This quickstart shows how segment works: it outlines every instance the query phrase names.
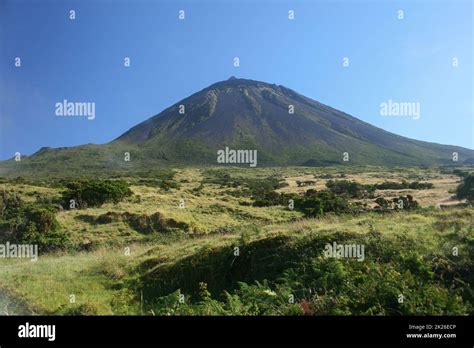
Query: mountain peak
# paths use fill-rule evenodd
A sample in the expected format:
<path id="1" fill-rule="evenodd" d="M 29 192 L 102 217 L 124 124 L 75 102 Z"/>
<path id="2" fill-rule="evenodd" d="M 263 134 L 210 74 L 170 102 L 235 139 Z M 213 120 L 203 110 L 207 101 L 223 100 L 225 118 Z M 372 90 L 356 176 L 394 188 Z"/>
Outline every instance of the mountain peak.
<path id="1" fill-rule="evenodd" d="M 234 76 L 231 76 L 227 81 L 237 80 L 238 79 Z"/>

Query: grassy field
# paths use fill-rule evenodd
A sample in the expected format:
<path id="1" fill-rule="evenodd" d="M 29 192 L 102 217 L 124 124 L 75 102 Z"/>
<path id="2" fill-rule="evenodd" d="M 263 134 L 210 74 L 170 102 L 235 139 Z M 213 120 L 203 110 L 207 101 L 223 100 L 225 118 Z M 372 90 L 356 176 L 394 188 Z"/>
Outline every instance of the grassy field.
<path id="1" fill-rule="evenodd" d="M 68 241 L 62 249 L 41 253 L 36 263 L 26 259 L 0 259 L 0 290 L 9 297 L 0 310 L 6 313 L 25 312 L 35 314 L 91 315 L 97 314 L 170 315 L 305 315 L 340 314 L 345 315 L 454 314 L 467 315 L 473 313 L 474 235 L 473 231 L 474 209 L 455 198 L 454 192 L 461 179 L 451 172 L 433 168 L 336 167 L 332 168 L 216 168 L 175 168 L 170 178 L 123 177 L 133 194 L 119 202 L 81 209 L 59 209 L 56 218 Z M 431 189 L 377 189 L 369 196 L 347 199 L 351 203 L 361 203 L 365 210 L 355 214 L 325 214 L 312 219 L 297 209 L 290 209 L 285 205 L 253 206 L 255 192 L 271 182 L 276 184 L 271 189 L 278 194 L 302 194 L 309 189 L 324 190 L 329 180 L 347 180 L 369 185 L 385 182 L 418 181 L 434 184 Z M 65 186 L 53 180 L 43 181 L 29 179 L 3 179 L 0 190 L 14 192 L 24 202 L 59 202 Z M 365 246 L 364 262 L 348 258 L 329 258 L 324 256 L 325 246 L 334 242 Z M 408 194 L 420 205 L 414 210 L 375 211 L 375 198 L 395 199 Z M 156 212 L 168 228 L 158 231 L 151 229 L 149 222 Z"/>

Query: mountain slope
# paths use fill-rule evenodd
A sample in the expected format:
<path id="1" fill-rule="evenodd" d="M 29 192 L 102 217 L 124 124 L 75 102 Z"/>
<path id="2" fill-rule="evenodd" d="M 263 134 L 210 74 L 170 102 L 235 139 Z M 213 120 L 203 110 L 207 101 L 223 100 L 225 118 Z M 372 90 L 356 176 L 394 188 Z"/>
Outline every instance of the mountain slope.
<path id="1" fill-rule="evenodd" d="M 331 165 L 335 164 L 410 165 L 460 164 L 473 161 L 474 151 L 457 146 L 443 145 L 410 139 L 388 132 L 299 94 L 288 88 L 268 83 L 232 77 L 228 80 L 216 83 L 167 108 L 159 114 L 135 126 L 108 144 L 98 145 L 89 144 L 76 147 L 52 149 L 44 148 L 20 162 L 4 161 L 0 164 L 0 175 L 6 175 L 18 171 L 40 171 L 52 173 L 110 169 L 127 172 L 134 168 L 147 169 L 169 163 L 182 163 L 202 165 L 217 165 L 217 151 L 228 148 L 258 151 L 258 165 Z M 124 162 L 124 152 L 130 152 L 132 161 Z M 452 162 L 452 152 L 459 153 L 459 162 Z M 349 155 L 349 162 L 343 162 L 343 155 L 346 151 Z M 290 107 L 295 109 L 293 115 L 289 111 Z"/>

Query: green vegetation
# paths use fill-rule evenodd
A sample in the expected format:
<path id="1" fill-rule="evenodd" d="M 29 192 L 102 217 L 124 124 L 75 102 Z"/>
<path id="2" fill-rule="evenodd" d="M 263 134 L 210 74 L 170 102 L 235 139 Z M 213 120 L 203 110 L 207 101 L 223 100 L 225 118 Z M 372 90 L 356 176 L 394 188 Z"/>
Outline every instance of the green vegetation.
<path id="1" fill-rule="evenodd" d="M 462 181 L 462 183 L 457 187 L 456 192 L 458 199 L 465 199 L 470 203 L 474 203 L 474 173 L 469 173 L 471 174 L 464 175 Z"/>
<path id="2" fill-rule="evenodd" d="M 65 206 L 70 206 L 72 199 L 75 203 L 75 207 L 80 208 L 95 207 L 99 207 L 107 202 L 111 202 L 118 203 L 126 197 L 133 195 L 127 183 L 122 180 L 83 180 L 81 181 L 71 182 L 66 184 L 67 189 L 63 194 L 63 199 Z"/>
<path id="3" fill-rule="evenodd" d="M 400 182 L 396 182 L 388 181 L 378 184 L 367 185 L 361 184 L 354 181 L 342 180 L 329 180 L 326 184 L 327 188 L 331 190 L 334 194 L 343 195 L 352 198 L 364 198 L 366 197 L 373 198 L 375 190 L 400 190 L 404 189 L 421 190 L 432 189 L 434 186 L 431 182 L 421 183 L 417 181 L 411 182 L 403 180 Z"/>
<path id="4" fill-rule="evenodd" d="M 342 180 L 329 180 L 326 184 L 327 188 L 333 193 L 337 195 L 343 195 L 351 198 L 355 198 L 372 197 L 376 187 L 373 185 L 363 185 L 354 181 Z"/>
<path id="5" fill-rule="evenodd" d="M 237 176 L 232 176 L 224 170 L 217 171 L 216 169 L 212 171 L 207 171 L 205 179 L 203 180 L 203 184 L 213 184 L 218 185 L 221 187 L 236 188 L 240 190 L 236 191 L 228 192 L 237 196 L 251 196 L 256 199 L 261 198 L 270 192 L 279 188 L 287 186 L 278 176 L 273 176 L 261 178 L 252 178 Z"/>
<path id="6" fill-rule="evenodd" d="M 179 182 L 173 179 L 175 172 L 167 170 L 163 170 L 162 172 L 156 173 L 150 177 L 146 178 L 142 178 L 135 180 L 135 184 L 139 185 L 143 185 L 153 187 L 157 187 L 162 189 L 166 191 L 173 189 L 179 189 L 181 186 Z"/>
<path id="7" fill-rule="evenodd" d="M 391 201 L 379 196 L 375 201 L 379 205 L 376 208 L 377 211 L 403 210 L 410 210 L 417 209 L 419 206 L 418 202 L 413 199 L 413 196 L 409 195 L 405 196 L 400 196 L 397 198 L 393 198 Z"/>
<path id="8" fill-rule="evenodd" d="M 360 315 L 474 315 L 473 275 L 474 271 L 474 209 L 460 200 L 468 198 L 462 194 L 456 199 L 454 192 L 469 192 L 469 174 L 455 175 L 453 170 L 442 173 L 436 169 L 404 168 L 392 169 L 351 167 L 346 169 L 329 168 L 306 168 L 222 169 L 180 168 L 142 177 L 125 177 L 107 180 L 85 178 L 45 180 L 41 178 L 0 179 L 0 242 L 39 243 L 41 251 L 37 263 L 24 259 L 0 258 L 0 290 L 19 303 L 30 313 L 68 315 Z M 324 255 L 325 245 L 333 243 L 365 246 L 363 262 L 353 258 L 332 258 Z M 415 182 L 430 183 L 421 191 L 418 185 L 409 185 L 400 192 L 376 187 L 396 187 L 386 183 Z M 69 209 L 68 199 L 78 198 L 78 209 Z M 449 196 L 449 208 L 437 209 L 437 204 L 445 202 Z M 76 303 L 69 303 L 69 294 L 76 294 Z M 180 209 L 181 198 L 186 206 Z"/>
<path id="9" fill-rule="evenodd" d="M 48 251 L 64 247 L 67 241 L 67 237 L 61 229 L 55 217 L 58 208 L 50 205 L 27 203 L 22 201 L 15 192 L 0 191 L 0 242 L 4 243 L 7 242 L 21 244 L 37 244 L 40 251 Z"/>
<path id="10" fill-rule="evenodd" d="M 380 190 L 394 189 L 396 190 L 407 189 L 411 189 L 420 190 L 429 189 L 433 188 L 434 184 L 427 182 L 421 182 L 421 183 L 416 181 L 412 182 L 409 182 L 404 180 L 400 183 L 396 182 L 386 182 L 379 184 L 374 185 L 374 188 Z"/>
<path id="11" fill-rule="evenodd" d="M 351 211 L 348 201 L 342 197 L 336 196 L 333 192 L 326 190 L 318 192 L 314 190 L 308 190 L 303 198 L 298 198 L 295 202 L 295 209 L 303 212 L 306 217 L 320 217 L 327 213 L 333 213 L 337 214 L 348 213 Z"/>
<path id="12" fill-rule="evenodd" d="M 153 299 L 146 305 L 148 310 L 158 315 L 370 315 L 424 315 L 457 314 L 465 315 L 474 313 L 472 291 L 469 284 L 472 280 L 474 244 L 468 244 L 463 254 L 456 259 L 451 255 L 423 247 L 421 238 L 415 238 L 399 235 L 395 238 L 373 231 L 366 233 L 333 232 L 322 235 L 300 237 L 287 235 L 258 240 L 246 245 L 240 245 L 241 256 L 235 257 L 231 248 L 223 247 L 206 250 L 167 267 L 160 267 L 145 277 L 145 297 Z M 356 243 L 365 245 L 367 259 L 363 262 L 345 259 L 326 258 L 322 254 L 325 244 L 336 240 L 340 243 Z M 451 236 L 446 242 L 463 244 L 463 234 L 454 240 Z M 405 298 L 403 302 L 398 301 L 401 293 Z M 180 302 L 181 293 L 185 300 Z M 446 273 L 452 274 L 446 279 Z"/>

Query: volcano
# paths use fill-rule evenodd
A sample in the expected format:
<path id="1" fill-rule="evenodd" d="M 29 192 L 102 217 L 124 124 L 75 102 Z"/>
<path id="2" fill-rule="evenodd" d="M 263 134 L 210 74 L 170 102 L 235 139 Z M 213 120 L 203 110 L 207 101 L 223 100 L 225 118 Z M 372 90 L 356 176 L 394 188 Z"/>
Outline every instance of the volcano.
<path id="1" fill-rule="evenodd" d="M 179 162 L 216 163 L 216 152 L 227 146 L 238 149 L 257 149 L 260 164 L 269 165 L 324 165 L 345 163 L 383 165 L 411 165 L 452 164 L 453 151 L 457 153 L 460 159 L 472 157 L 473 151 L 461 147 L 442 145 L 409 139 L 380 129 L 349 115 L 306 97 L 286 87 L 262 82 L 232 77 L 228 80 L 216 83 L 179 102 L 155 116 L 137 125 L 111 143 L 136 145 L 151 158 L 157 157 Z"/>
<path id="2" fill-rule="evenodd" d="M 43 170 L 58 171 L 80 165 L 124 168 L 138 166 L 142 168 L 152 164 L 173 164 L 218 165 L 216 154 L 226 148 L 257 150 L 259 166 L 321 166 L 342 164 L 403 166 L 432 165 L 447 165 L 471 163 L 474 157 L 474 151 L 457 146 L 445 145 L 410 139 L 391 133 L 362 121 L 352 116 L 304 96 L 284 86 L 246 79 L 232 78 L 216 83 L 182 100 L 132 128 L 109 143 L 100 145 L 91 144 L 66 148 L 44 148 L 24 160 L 21 166 Z M 128 152 L 132 161 L 124 163 L 124 152 Z M 453 163 L 453 153 L 457 153 L 458 161 Z M 0 165 L 0 169 L 13 166 L 18 167 L 17 163 L 8 166 Z"/>

